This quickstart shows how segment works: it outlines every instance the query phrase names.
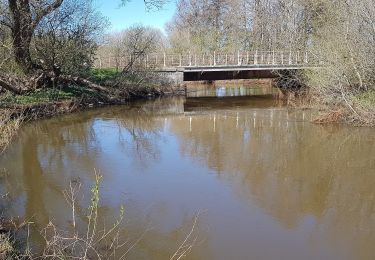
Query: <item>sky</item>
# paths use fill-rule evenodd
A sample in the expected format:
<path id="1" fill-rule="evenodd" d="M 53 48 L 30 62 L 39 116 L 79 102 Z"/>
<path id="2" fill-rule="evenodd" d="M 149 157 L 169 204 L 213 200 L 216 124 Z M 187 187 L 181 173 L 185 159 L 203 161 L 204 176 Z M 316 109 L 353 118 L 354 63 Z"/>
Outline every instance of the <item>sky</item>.
<path id="1" fill-rule="evenodd" d="M 165 24 L 172 19 L 176 9 L 176 4 L 174 0 L 170 0 L 164 7 L 162 10 L 156 11 L 147 11 L 144 4 L 143 0 L 132 0 L 126 3 L 126 5 L 122 7 L 120 6 L 121 0 L 95 0 L 95 5 L 102 14 L 108 18 L 111 24 L 108 31 L 119 31 L 128 27 L 134 24 L 141 24 L 159 28 L 165 32 Z"/>

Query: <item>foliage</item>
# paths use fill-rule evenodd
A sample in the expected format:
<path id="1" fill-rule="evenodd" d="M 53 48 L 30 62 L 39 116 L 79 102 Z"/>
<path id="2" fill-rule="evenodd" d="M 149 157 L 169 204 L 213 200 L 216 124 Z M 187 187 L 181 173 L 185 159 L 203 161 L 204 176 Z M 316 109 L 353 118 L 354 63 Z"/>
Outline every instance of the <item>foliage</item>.
<path id="1" fill-rule="evenodd" d="M 319 103 L 326 105 L 329 110 L 337 110 L 338 107 L 344 111 L 341 120 L 358 124 L 374 124 L 375 120 L 373 115 L 375 107 L 373 100 L 373 92 L 375 88 L 375 2 L 370 0 L 364 0 L 358 1 L 350 0 L 343 2 L 339 1 L 333 2 L 316 0 L 311 2 L 315 3 L 310 8 L 318 14 L 312 18 L 313 33 L 311 38 L 313 43 L 310 48 L 323 62 L 322 69 L 306 73 L 307 79 L 307 83 L 312 89 L 311 93 L 316 96 Z"/>
<path id="2" fill-rule="evenodd" d="M 63 73 L 79 75 L 86 74 L 90 69 L 93 63 L 97 46 L 97 42 L 100 40 L 101 34 L 107 26 L 107 19 L 94 10 L 92 6 L 92 1 L 74 0 L 65 0 L 60 8 L 43 19 L 36 30 L 32 47 L 34 59 L 43 61 L 43 67 L 52 71 L 56 63 Z"/>

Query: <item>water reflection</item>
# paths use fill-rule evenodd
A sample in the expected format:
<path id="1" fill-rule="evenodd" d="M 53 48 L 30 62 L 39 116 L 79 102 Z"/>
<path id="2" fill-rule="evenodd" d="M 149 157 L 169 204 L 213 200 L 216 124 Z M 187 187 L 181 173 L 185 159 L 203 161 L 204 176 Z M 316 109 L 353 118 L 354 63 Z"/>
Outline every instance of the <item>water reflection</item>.
<path id="1" fill-rule="evenodd" d="M 271 81 L 255 81 L 250 84 L 247 82 L 234 84 L 230 84 L 226 82 L 222 83 L 218 83 L 216 82 L 209 84 L 188 85 L 187 90 L 187 97 L 219 97 L 217 98 L 226 97 L 254 96 L 265 95 L 272 95 L 278 93 L 277 89 L 273 88 L 272 87 Z"/>
<path id="2" fill-rule="evenodd" d="M 128 258 L 133 259 L 166 259 L 177 248 L 197 211 L 202 210 L 206 212 L 200 220 L 198 231 L 205 241 L 194 249 L 188 259 L 373 259 L 375 255 L 373 245 L 375 241 L 375 157 L 375 133 L 373 129 L 341 126 L 320 126 L 308 123 L 312 116 L 309 111 L 289 111 L 276 101 L 263 97 L 241 98 L 165 99 L 97 110 L 33 123 L 27 126 L 15 145 L 0 160 L 0 166 L 8 169 L 10 192 L 16 203 L 11 208 L 11 214 L 32 218 L 38 230 L 51 219 L 64 227 L 70 222 L 70 213 L 62 193 L 72 179 L 80 179 L 87 195 L 93 181 L 95 169 L 104 175 L 102 211 L 107 218 L 114 219 L 121 204 L 126 204 L 128 224 L 123 231 L 133 239 L 137 238 L 149 224 L 152 228 Z M 83 209 L 90 199 L 86 197 L 79 202 Z M 33 235 L 38 239 L 35 229 Z"/>

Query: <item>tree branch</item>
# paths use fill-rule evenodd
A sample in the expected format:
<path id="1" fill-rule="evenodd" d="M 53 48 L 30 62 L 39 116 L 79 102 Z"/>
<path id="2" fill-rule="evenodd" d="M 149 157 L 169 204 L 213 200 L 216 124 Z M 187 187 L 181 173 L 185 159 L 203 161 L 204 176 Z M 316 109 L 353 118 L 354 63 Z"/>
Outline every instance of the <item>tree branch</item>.
<path id="1" fill-rule="evenodd" d="M 54 2 L 49 5 L 38 12 L 36 17 L 33 23 L 34 26 L 36 27 L 43 18 L 44 17 L 60 7 L 62 4 L 64 0 L 55 0 Z"/>
<path id="2" fill-rule="evenodd" d="M 85 86 L 89 88 L 97 91 L 103 93 L 108 93 L 109 91 L 108 89 L 92 82 L 86 79 L 80 77 L 76 77 L 69 75 L 60 75 L 58 78 L 58 80 L 68 82 L 75 82 L 76 84 Z"/>

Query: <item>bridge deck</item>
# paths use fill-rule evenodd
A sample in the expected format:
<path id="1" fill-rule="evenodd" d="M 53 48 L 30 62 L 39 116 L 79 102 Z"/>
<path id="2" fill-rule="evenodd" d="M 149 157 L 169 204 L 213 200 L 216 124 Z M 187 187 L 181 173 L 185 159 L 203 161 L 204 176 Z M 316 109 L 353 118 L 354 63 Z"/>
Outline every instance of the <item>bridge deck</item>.
<path id="1" fill-rule="evenodd" d="M 158 53 L 141 55 L 136 56 L 136 61 L 133 55 L 118 57 L 108 57 L 106 58 L 98 57 L 95 66 L 101 68 L 114 68 L 125 67 L 129 64 L 132 64 L 133 69 L 140 71 L 144 70 L 165 73 L 183 74 L 183 81 L 217 80 L 238 79 L 267 78 L 272 78 L 278 76 L 274 71 L 312 69 L 321 66 L 321 63 L 316 56 L 308 52 L 302 51 L 269 51 L 239 52 L 233 53 L 222 53 L 218 52 L 198 54 L 176 54 Z"/>
<path id="2" fill-rule="evenodd" d="M 222 66 L 216 66 L 186 67 L 164 68 L 158 68 L 153 71 L 160 72 L 209 72 L 232 71 L 247 71 L 252 70 L 256 71 L 267 70 L 273 71 L 271 70 L 297 70 L 310 69 L 314 69 L 318 68 L 317 66 L 299 65 L 290 65 L 286 66 L 272 65 L 251 65 L 229 66 L 224 66 L 220 65 Z"/>
<path id="3" fill-rule="evenodd" d="M 194 54 L 190 53 L 186 54 L 175 54 L 161 53 L 145 54 L 140 56 L 128 55 L 117 57 L 96 57 L 95 66 L 99 68 L 104 68 L 125 67 L 129 64 L 139 69 L 147 69 L 157 71 L 175 71 L 212 70 L 216 69 L 217 71 L 224 70 L 235 70 L 264 69 L 301 69 L 301 67 L 307 67 L 318 66 L 321 64 L 317 57 L 311 53 L 306 51 L 263 51 L 239 52 L 226 53 L 218 52 Z"/>

